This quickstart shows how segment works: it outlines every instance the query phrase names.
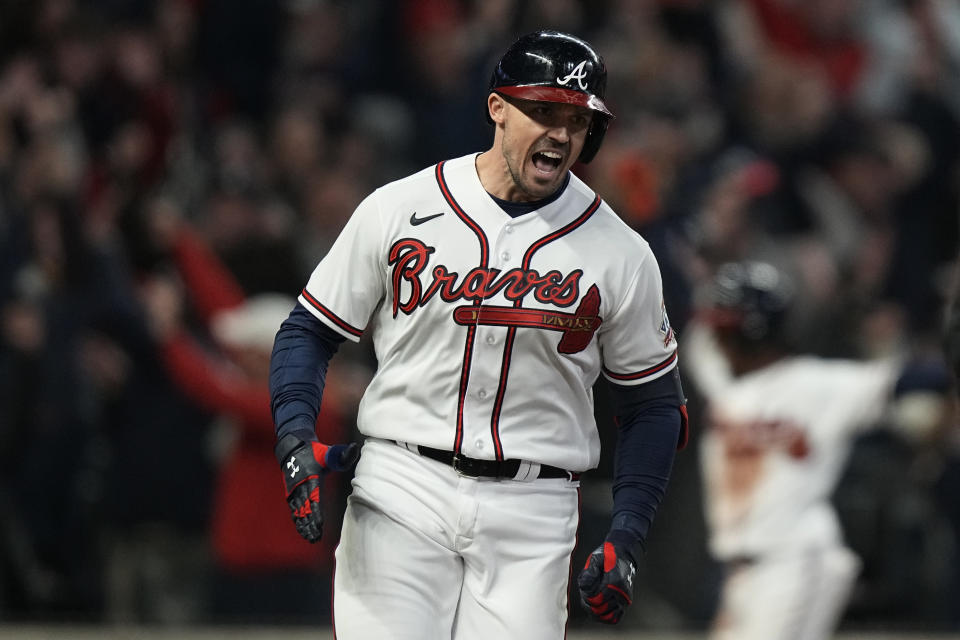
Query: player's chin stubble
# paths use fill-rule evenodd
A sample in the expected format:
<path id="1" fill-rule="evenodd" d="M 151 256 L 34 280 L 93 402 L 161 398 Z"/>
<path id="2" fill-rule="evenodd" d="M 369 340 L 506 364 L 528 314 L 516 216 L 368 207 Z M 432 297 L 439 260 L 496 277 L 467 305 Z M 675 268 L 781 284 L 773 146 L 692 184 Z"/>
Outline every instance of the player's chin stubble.
<path id="1" fill-rule="evenodd" d="M 517 189 L 530 201 L 542 199 L 552 195 L 558 187 L 565 172 L 558 172 L 557 176 L 546 185 L 542 185 L 531 179 L 525 178 L 521 169 L 525 166 L 525 158 L 519 162 L 520 169 L 517 168 L 516 158 L 511 157 L 505 149 L 503 152 L 504 161 L 513 182 Z"/>

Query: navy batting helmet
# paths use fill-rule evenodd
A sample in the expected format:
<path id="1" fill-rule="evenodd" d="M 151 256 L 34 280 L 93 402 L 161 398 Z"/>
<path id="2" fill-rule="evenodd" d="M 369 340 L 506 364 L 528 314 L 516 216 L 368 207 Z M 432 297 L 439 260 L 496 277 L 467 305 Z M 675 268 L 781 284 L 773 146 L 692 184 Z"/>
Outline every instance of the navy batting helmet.
<path id="1" fill-rule="evenodd" d="M 598 151 L 613 115 L 604 103 L 607 75 L 603 59 L 586 41 L 562 32 L 544 30 L 525 35 L 512 44 L 494 69 L 490 82 L 489 91 L 520 99 L 573 104 L 594 110 L 594 117 L 579 158 L 580 162 L 589 163 Z"/>
<path id="2" fill-rule="evenodd" d="M 702 303 L 707 309 L 707 320 L 715 327 L 733 332 L 744 343 L 750 344 L 769 343 L 785 343 L 788 316 L 795 299 L 795 289 L 791 279 L 786 273 L 769 263 L 756 261 L 721 264 L 707 289 Z"/>

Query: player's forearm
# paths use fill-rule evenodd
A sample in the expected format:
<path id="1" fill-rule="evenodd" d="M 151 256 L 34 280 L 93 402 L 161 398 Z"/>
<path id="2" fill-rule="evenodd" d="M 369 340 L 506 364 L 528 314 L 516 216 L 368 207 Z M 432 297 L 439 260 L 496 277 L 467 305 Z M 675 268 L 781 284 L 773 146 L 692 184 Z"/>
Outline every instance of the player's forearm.
<path id="1" fill-rule="evenodd" d="M 666 401 L 652 401 L 649 406 L 620 427 L 615 459 L 613 490 L 613 516 L 611 531 L 625 531 L 634 538 L 633 542 L 643 544 L 665 493 L 671 473 L 681 421 L 677 407 Z"/>
<path id="2" fill-rule="evenodd" d="M 643 385 L 633 386 L 612 385 L 611 392 L 617 423 L 619 427 L 614 459 L 613 506 L 611 531 L 626 543 L 643 544 L 666 490 L 669 480 L 682 423 L 683 395 L 672 374 Z"/>
<path id="3" fill-rule="evenodd" d="M 277 333 L 271 358 L 270 383 L 271 405 L 278 438 L 288 433 L 313 433 L 320 408 L 328 365 L 343 338 L 325 326 L 301 306 L 297 305 Z"/>

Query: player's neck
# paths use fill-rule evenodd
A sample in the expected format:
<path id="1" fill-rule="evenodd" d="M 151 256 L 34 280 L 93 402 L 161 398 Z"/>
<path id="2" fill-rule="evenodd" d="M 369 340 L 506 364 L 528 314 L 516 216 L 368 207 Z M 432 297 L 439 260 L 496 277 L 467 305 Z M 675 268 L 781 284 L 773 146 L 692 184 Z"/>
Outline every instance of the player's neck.
<path id="1" fill-rule="evenodd" d="M 475 160 L 475 168 L 482 185 L 487 192 L 494 197 L 504 201 L 521 202 L 527 199 L 523 193 L 518 189 L 512 179 L 506 166 L 492 149 L 478 155 Z"/>

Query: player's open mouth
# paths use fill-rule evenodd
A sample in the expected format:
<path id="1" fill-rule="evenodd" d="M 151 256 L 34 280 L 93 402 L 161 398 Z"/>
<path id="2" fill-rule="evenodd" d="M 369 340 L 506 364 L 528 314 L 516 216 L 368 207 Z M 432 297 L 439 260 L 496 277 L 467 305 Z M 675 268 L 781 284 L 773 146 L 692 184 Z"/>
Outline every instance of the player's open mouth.
<path id="1" fill-rule="evenodd" d="M 548 150 L 535 152 L 532 157 L 533 164 L 539 172 L 547 174 L 554 173 L 561 166 L 563 159 L 563 155 L 559 152 Z"/>

